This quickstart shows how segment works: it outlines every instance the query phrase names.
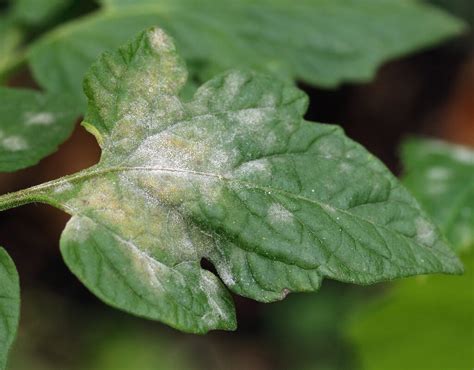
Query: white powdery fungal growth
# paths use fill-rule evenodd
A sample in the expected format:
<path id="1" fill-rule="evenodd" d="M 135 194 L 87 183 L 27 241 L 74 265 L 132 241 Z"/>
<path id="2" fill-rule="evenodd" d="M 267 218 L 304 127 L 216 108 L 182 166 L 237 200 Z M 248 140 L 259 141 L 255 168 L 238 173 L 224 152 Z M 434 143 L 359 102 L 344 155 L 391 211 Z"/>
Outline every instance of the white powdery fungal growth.
<path id="1" fill-rule="evenodd" d="M 340 170 L 341 174 L 350 174 L 353 169 L 353 168 L 350 163 L 345 162 L 341 162 L 338 167 L 339 167 L 339 172 Z"/>
<path id="2" fill-rule="evenodd" d="M 450 178 L 451 174 L 451 173 L 450 169 L 443 167 L 433 167 L 428 171 L 427 175 L 429 179 L 434 180 L 446 180 Z"/>
<path id="3" fill-rule="evenodd" d="M 52 124 L 55 120 L 55 118 L 53 114 L 49 112 L 44 112 L 34 113 L 28 112 L 24 114 L 25 123 L 27 126 L 38 125 L 47 126 Z"/>
<path id="4" fill-rule="evenodd" d="M 222 294 L 222 289 L 216 280 L 209 276 L 210 272 L 203 270 L 205 271 L 201 271 L 200 288 L 205 294 L 212 311 L 205 314 L 202 318 L 209 325 L 214 325 L 218 320 L 215 314 L 219 317 L 224 321 L 228 319 L 228 315 L 220 304 L 216 299 L 218 297 Z"/>
<path id="5" fill-rule="evenodd" d="M 235 286 L 236 282 L 231 271 L 231 267 L 227 264 L 223 263 L 218 266 L 219 268 L 218 273 L 219 271 L 219 275 L 224 283 L 229 287 Z"/>
<path id="6" fill-rule="evenodd" d="M 429 146 L 428 150 L 432 153 L 436 154 L 437 153 L 448 156 L 458 161 L 469 164 L 474 164 L 474 153 L 473 151 L 461 146 L 449 145 L 443 142 L 439 141 L 435 141 Z"/>
<path id="7" fill-rule="evenodd" d="M 417 218 L 415 222 L 416 232 L 416 238 L 420 243 L 428 246 L 432 246 L 436 238 L 435 231 L 432 225 L 431 225 L 425 220 L 421 218 Z"/>
<path id="8" fill-rule="evenodd" d="M 197 177 L 193 176 L 194 178 L 190 177 L 188 181 L 195 181 L 196 184 L 198 184 L 200 194 L 203 200 L 206 204 L 211 205 L 218 203 L 222 198 L 222 193 L 223 189 L 220 179 L 216 178 L 201 176 Z"/>
<path id="9" fill-rule="evenodd" d="M 73 230 L 67 234 L 72 236 L 74 241 L 78 243 L 82 243 L 86 241 L 90 236 L 90 235 L 94 233 L 96 229 L 96 224 L 91 220 L 84 218 L 72 218 L 66 228 Z"/>
<path id="10" fill-rule="evenodd" d="M 212 156 L 208 159 L 211 165 L 211 169 L 216 170 L 224 170 L 229 167 L 229 163 L 231 163 L 232 159 L 227 152 L 227 151 L 217 149 L 210 155 Z"/>
<path id="11" fill-rule="evenodd" d="M 461 162 L 474 165 L 474 156 L 473 152 L 468 150 L 464 148 L 458 147 L 460 148 L 456 148 L 453 152 L 453 155 L 455 159 Z"/>
<path id="12" fill-rule="evenodd" d="M 330 159 L 341 158 L 344 154 L 340 148 L 332 142 L 328 140 L 322 140 L 318 142 L 317 150 L 318 154 L 321 158 Z"/>
<path id="13" fill-rule="evenodd" d="M 449 182 L 452 177 L 452 172 L 449 168 L 441 167 L 433 167 L 426 172 L 426 177 L 431 181 L 427 181 L 426 188 L 426 192 L 434 196 L 441 194 L 445 192 L 449 189 Z"/>
<path id="14" fill-rule="evenodd" d="M 331 213 L 335 213 L 338 211 L 335 208 L 328 204 L 323 204 L 321 205 L 327 212 Z M 313 194 L 314 193 L 314 189 L 312 189 Z"/>
<path id="15" fill-rule="evenodd" d="M 290 212 L 281 205 L 277 203 L 273 203 L 269 208 L 267 212 L 267 217 L 271 224 L 285 224 L 290 223 L 292 222 L 294 217 L 291 212 Z"/>
<path id="16" fill-rule="evenodd" d="M 259 108 L 253 109 L 245 109 L 234 113 L 229 117 L 236 120 L 239 125 L 244 125 L 246 130 L 252 130 L 253 127 L 259 128 L 261 124 L 268 120 L 272 108 L 267 109 Z"/>
<path id="17" fill-rule="evenodd" d="M 164 51 L 173 49 L 172 44 L 170 40 L 166 34 L 161 29 L 157 28 L 150 34 L 149 38 L 152 46 L 157 50 L 162 50 Z"/>
<path id="18" fill-rule="evenodd" d="M 127 251 L 129 251 L 133 267 L 135 271 L 142 275 L 144 281 L 148 282 L 153 288 L 161 292 L 165 291 L 164 287 L 159 278 L 160 275 L 164 279 L 170 270 L 167 266 L 156 260 L 143 251 L 130 241 L 126 241 L 115 235 L 117 242 L 125 246 Z"/>
<path id="19" fill-rule="evenodd" d="M 253 175 L 264 176 L 271 176 L 271 168 L 270 164 L 267 159 L 260 159 L 262 160 L 257 160 L 249 162 L 243 164 L 235 171 L 236 175 L 246 177 Z"/>
<path id="20" fill-rule="evenodd" d="M 141 143 L 131 158 L 130 162 L 136 162 L 150 166 L 172 169 L 188 169 L 192 168 L 197 155 L 206 151 L 206 148 L 200 143 L 194 143 L 171 133 L 165 132 L 149 137 Z"/>
<path id="21" fill-rule="evenodd" d="M 125 189 L 129 192 L 131 196 L 144 199 L 150 207 L 159 207 L 159 202 L 157 199 L 155 193 L 154 195 L 152 189 L 147 189 L 140 186 L 137 182 L 135 177 L 133 174 L 123 173 L 119 175 L 119 183 L 121 188 Z"/>
<path id="22" fill-rule="evenodd" d="M 261 101 L 261 106 L 266 107 L 273 107 L 277 105 L 277 99 L 275 95 L 273 94 L 266 94 L 262 96 Z"/>
<path id="23" fill-rule="evenodd" d="M 54 193 L 58 193 L 58 194 L 69 191 L 74 189 L 74 186 L 70 183 L 66 181 L 66 182 L 61 183 L 54 191 Z"/>
<path id="24" fill-rule="evenodd" d="M 274 132 L 270 132 L 266 137 L 264 140 L 264 147 L 267 148 L 273 148 L 278 142 L 278 138 Z"/>
<path id="25" fill-rule="evenodd" d="M 26 140 L 22 137 L 14 135 L 3 138 L 1 141 L 1 144 L 5 150 L 13 152 L 20 151 L 28 149 L 29 146 Z"/>
<path id="26" fill-rule="evenodd" d="M 170 211 L 167 216 L 167 222 L 173 225 L 180 225 L 179 232 L 180 233 L 176 232 L 172 245 L 170 252 L 177 252 L 181 260 L 191 259 L 196 256 L 196 248 L 189 235 L 186 231 L 186 222 L 183 216 L 179 212 Z"/>
<path id="27" fill-rule="evenodd" d="M 237 72 L 233 72 L 227 76 L 225 82 L 224 90 L 223 92 L 227 101 L 232 101 L 237 95 L 241 90 L 242 85 L 246 82 L 246 76 L 241 73 Z"/>

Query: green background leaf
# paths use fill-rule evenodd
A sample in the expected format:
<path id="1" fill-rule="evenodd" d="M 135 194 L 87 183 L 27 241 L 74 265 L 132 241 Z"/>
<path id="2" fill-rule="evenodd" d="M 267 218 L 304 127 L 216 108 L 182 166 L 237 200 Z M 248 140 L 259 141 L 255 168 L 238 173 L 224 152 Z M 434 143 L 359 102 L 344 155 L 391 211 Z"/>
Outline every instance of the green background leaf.
<path id="1" fill-rule="evenodd" d="M 68 138 L 72 131 L 78 114 L 78 106 L 70 99 L 63 96 L 45 95 L 36 91 L 5 88 L 0 88 L 0 171 L 6 172 L 13 171 L 33 165 L 46 156 L 55 151 L 60 144 Z"/>
<path id="2" fill-rule="evenodd" d="M 402 155 L 405 168 L 404 182 L 440 227 L 443 232 L 459 251 L 474 246 L 474 151 L 466 147 L 450 144 L 435 140 L 423 139 L 412 139 L 406 141 L 402 149 Z"/>
<path id="3" fill-rule="evenodd" d="M 474 237 L 474 152 L 470 149 L 436 140 L 424 139 L 410 139 L 405 142 L 402 148 L 402 157 L 406 172 L 404 178 L 405 183 L 441 228 L 459 253 L 464 253 L 462 259 L 465 266 L 465 276 L 453 278 L 441 277 L 430 277 L 411 279 L 397 283 L 387 295 L 374 301 L 362 308 L 353 316 L 348 330 L 349 336 L 355 344 L 363 370 L 379 369 L 390 370 L 410 367 L 422 370 L 442 370 L 446 369 L 461 370 L 474 368 L 474 286 Z"/>
<path id="4" fill-rule="evenodd" d="M 142 0 L 138 1 L 107 1 L 103 10 L 55 29 L 32 47 L 28 56 L 36 79 L 48 91 L 68 91 L 81 98 L 80 86 L 85 72 L 101 52 L 115 48 L 146 27 L 157 25 L 165 30 L 176 39 L 178 49 L 192 68 L 193 76 L 201 82 L 217 72 L 233 67 L 250 67 L 274 72 L 280 76 L 294 77 L 319 86 L 332 87 L 344 81 L 366 81 L 372 78 L 378 66 L 385 61 L 430 45 L 460 33 L 464 27 L 461 22 L 437 9 L 417 2 L 393 0 L 340 0 L 294 1 L 285 0 L 271 1 L 265 0 L 213 1 L 209 0 L 153 1 Z"/>
<path id="5" fill-rule="evenodd" d="M 474 26 L 474 8 L 473 4 L 471 0 L 429 0 L 431 3 L 449 11 L 451 13 L 469 22 L 470 26 Z"/>
<path id="6" fill-rule="evenodd" d="M 270 76 L 242 71 L 231 71 L 217 77 L 200 87 L 190 101 L 179 100 L 179 93 L 186 81 L 186 70 L 169 37 L 158 28 L 143 33 L 135 40 L 114 53 L 105 54 L 90 70 L 84 83 L 89 109 L 84 124 L 97 138 L 102 149 L 101 162 L 89 169 L 34 189 L 38 200 L 49 202 L 73 215 L 61 237 L 61 249 L 66 263 L 84 284 L 107 303 L 137 315 L 162 321 L 181 330 L 200 333 L 213 329 L 234 329 L 235 315 L 232 300 L 224 285 L 237 294 L 265 302 L 282 299 L 291 291 L 317 291 L 323 277 L 354 283 L 367 284 L 404 276 L 436 272 L 459 273 L 462 266 L 413 198 L 384 166 L 361 146 L 348 139 L 339 127 L 312 123 L 302 120 L 308 101 L 303 92 Z M 199 267 L 203 257 L 213 262 L 223 283 L 212 273 Z"/>
<path id="7" fill-rule="evenodd" d="M 19 48 L 23 38 L 23 32 L 13 20 L 6 16 L 0 16 L 0 83 L 2 83 L 6 73 L 15 63 L 21 59 Z"/>
<path id="8" fill-rule="evenodd" d="M 14 263 L 5 250 L 1 246 L 0 248 L 0 328 L 0 368 L 1 370 L 5 369 L 7 359 L 7 355 L 11 345 L 16 335 L 19 320 L 20 306 L 20 295 L 19 278 Z"/>
<path id="9" fill-rule="evenodd" d="M 0 84 L 9 77 L 16 67 L 25 61 L 25 45 L 29 39 L 37 37 L 39 31 L 51 22 L 55 17 L 59 13 L 71 4 L 71 0 L 12 0 L 8 2 L 8 6 L 1 7 L 3 12 L 0 16 Z"/>
<path id="10" fill-rule="evenodd" d="M 11 7 L 11 17 L 21 24 L 31 26 L 38 26 L 43 25 L 51 21 L 53 17 L 69 6 L 72 2 L 72 0 L 13 0 Z"/>
<path id="11" fill-rule="evenodd" d="M 404 368 L 411 368 L 419 370 L 462 370 L 474 368 L 474 333 L 473 329 L 474 307 L 474 256 L 472 252 L 463 257 L 466 273 L 461 277 L 432 276 L 425 278 L 413 278 L 397 284 L 388 295 L 372 303 L 353 317 L 350 334 L 360 358 L 362 368 L 366 370 L 398 370 Z"/>

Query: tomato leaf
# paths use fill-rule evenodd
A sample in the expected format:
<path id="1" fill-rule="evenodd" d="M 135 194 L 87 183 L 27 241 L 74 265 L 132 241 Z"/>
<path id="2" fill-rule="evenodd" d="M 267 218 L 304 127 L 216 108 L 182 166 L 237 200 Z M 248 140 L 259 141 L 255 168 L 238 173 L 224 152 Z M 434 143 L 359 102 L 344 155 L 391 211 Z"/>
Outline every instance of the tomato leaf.
<path id="1" fill-rule="evenodd" d="M 19 51 L 23 36 L 21 29 L 10 17 L 1 14 L 0 19 L 0 83 L 2 83 L 6 73 L 17 61 L 21 59 Z"/>
<path id="2" fill-rule="evenodd" d="M 13 0 L 11 8 L 11 17 L 21 24 L 29 26 L 41 26 L 46 24 L 54 18 L 59 13 L 72 4 L 72 0 Z"/>
<path id="3" fill-rule="evenodd" d="M 402 157 L 405 168 L 404 182 L 435 220 L 462 256 L 466 267 L 466 275 L 456 279 L 451 279 L 444 277 L 430 277 L 422 279 L 411 279 L 397 283 L 387 295 L 372 302 L 354 315 L 348 328 L 348 334 L 352 339 L 360 356 L 361 366 L 365 369 L 398 369 L 406 367 L 423 368 L 434 370 L 451 369 L 462 369 L 472 367 L 472 357 L 474 340 L 472 327 L 474 312 L 474 296 L 472 288 L 474 265 L 474 254 L 472 250 L 474 243 L 474 152 L 470 149 L 436 140 L 411 138 L 402 145 Z"/>
<path id="4" fill-rule="evenodd" d="M 14 263 L 5 250 L 0 247 L 0 327 L 0 368 L 1 370 L 5 369 L 7 359 L 7 355 L 10 348 L 16 335 L 19 320 L 20 304 L 20 295 L 19 278 Z"/>
<path id="5" fill-rule="evenodd" d="M 410 279 L 398 282 L 387 295 L 374 301 L 357 311 L 350 321 L 347 333 L 352 340 L 360 359 L 360 367 L 367 370 L 397 370 L 403 368 L 438 370 L 453 369 L 469 369 L 473 365 L 474 339 L 473 325 L 474 309 L 474 295 L 472 287 L 474 278 L 474 254 L 470 251 L 462 257 L 466 267 L 466 274 L 461 277 L 451 278 L 444 276 L 431 276 L 424 279 Z"/>
<path id="6" fill-rule="evenodd" d="M 62 96 L 45 95 L 41 93 L 29 90 L 12 89 L 0 87 L 0 172 L 13 171 L 33 165 L 46 156 L 55 151 L 60 144 L 68 138 L 72 131 L 78 114 L 77 104 Z"/>
<path id="7" fill-rule="evenodd" d="M 412 139 L 405 142 L 402 148 L 402 156 L 406 171 L 404 178 L 404 182 L 440 227 L 446 236 L 459 251 L 474 246 L 474 151 L 466 147 L 450 144 L 435 140 L 423 139 Z"/>
<path id="8" fill-rule="evenodd" d="M 159 28 L 141 33 L 137 39 L 113 53 L 104 54 L 91 68 L 83 84 L 90 105 L 83 125 L 96 136 L 102 150 L 101 161 L 92 168 L 31 189 L 27 196 L 62 208 L 73 216 L 61 237 L 61 250 L 68 266 L 86 286 L 107 303 L 137 315 L 159 320 L 185 331 L 200 333 L 213 329 L 234 329 L 236 324 L 232 299 L 225 286 L 235 293 L 264 302 L 282 299 L 291 291 L 317 291 L 324 277 L 352 283 L 367 284 L 404 276 L 437 272 L 458 273 L 462 271 L 461 263 L 440 237 L 439 233 L 412 197 L 389 171 L 362 147 L 347 138 L 339 127 L 308 122 L 302 119 L 308 100 L 302 91 L 273 77 L 245 71 L 231 71 L 217 77 L 200 87 L 190 101 L 180 100 L 179 94 L 186 81 L 186 69 L 169 37 Z M 200 265 L 202 259 L 211 260 L 222 280 Z"/>
<path id="9" fill-rule="evenodd" d="M 195 66 L 195 75 L 202 81 L 219 71 L 237 67 L 248 67 L 274 72 L 280 76 L 294 77 L 319 86 L 332 87 L 346 81 L 366 81 L 372 78 L 379 65 L 385 61 L 441 41 L 458 34 L 465 28 L 462 22 L 431 6 L 417 2 L 393 0 L 316 0 L 295 1 L 285 0 L 233 0 L 215 1 L 177 0 L 155 1 L 145 0 L 133 1 L 109 0 L 101 11 L 58 28 L 47 35 L 31 49 L 30 56 L 31 67 L 38 82 L 49 91 L 68 91 L 82 98 L 80 87 L 84 74 L 95 59 L 105 50 L 113 50 L 145 27 L 158 25 L 175 38 L 178 48 L 189 64 Z"/>
<path id="10" fill-rule="evenodd" d="M 25 56 L 24 45 L 28 37 L 28 33 L 32 28 L 37 37 L 39 29 L 44 27 L 61 11 L 71 3 L 71 0 L 12 0 L 7 8 L 0 16 L 0 83 L 3 83 L 15 69 L 25 61 Z"/>

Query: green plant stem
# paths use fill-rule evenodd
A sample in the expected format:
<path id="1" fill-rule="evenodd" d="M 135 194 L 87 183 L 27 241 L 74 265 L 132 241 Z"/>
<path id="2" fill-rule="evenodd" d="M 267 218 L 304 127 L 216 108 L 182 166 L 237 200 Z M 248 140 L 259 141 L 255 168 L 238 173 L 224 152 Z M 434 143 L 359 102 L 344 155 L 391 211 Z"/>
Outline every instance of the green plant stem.
<path id="1" fill-rule="evenodd" d="M 0 211 L 2 211 L 13 208 L 30 203 L 37 202 L 46 202 L 47 200 L 45 196 L 42 193 L 57 186 L 62 179 L 58 179 L 60 180 L 56 180 L 36 186 L 14 192 L 8 193 L 0 196 Z"/>
<path id="2" fill-rule="evenodd" d="M 6 210 L 35 202 L 39 202 L 48 204 L 66 211 L 62 203 L 57 202 L 57 197 L 53 196 L 55 190 L 66 184 L 73 184 L 84 179 L 109 173 L 114 172 L 128 171 L 147 170 L 174 172 L 184 172 L 178 170 L 154 167 L 114 167 L 103 169 L 94 166 L 85 170 L 28 188 L 14 192 L 8 193 L 0 196 L 0 211 Z M 197 175 L 202 175 L 218 177 L 218 175 L 201 172 L 196 172 L 190 171 Z"/>
<path id="3" fill-rule="evenodd" d="M 54 190 L 66 184 L 72 184 L 84 179 L 109 173 L 131 171 L 144 171 L 142 170 L 154 171 L 186 173 L 203 176 L 219 178 L 224 180 L 228 180 L 220 175 L 212 173 L 160 167 L 134 167 L 120 166 L 100 169 L 96 165 L 85 170 L 54 180 L 35 186 L 0 196 L 0 211 L 6 210 L 30 203 L 35 202 L 40 202 L 49 204 L 61 209 L 65 210 L 62 204 L 57 201 L 56 197 L 52 196 Z"/>
<path id="4" fill-rule="evenodd" d="M 86 170 L 70 175 L 34 186 L 14 192 L 8 193 L 0 196 L 0 211 L 3 211 L 23 205 L 35 202 L 47 203 L 62 209 L 64 208 L 59 204 L 55 198 L 50 195 L 54 190 L 67 183 L 73 183 L 77 181 L 93 175 L 97 173 L 96 169 L 93 167 Z"/>

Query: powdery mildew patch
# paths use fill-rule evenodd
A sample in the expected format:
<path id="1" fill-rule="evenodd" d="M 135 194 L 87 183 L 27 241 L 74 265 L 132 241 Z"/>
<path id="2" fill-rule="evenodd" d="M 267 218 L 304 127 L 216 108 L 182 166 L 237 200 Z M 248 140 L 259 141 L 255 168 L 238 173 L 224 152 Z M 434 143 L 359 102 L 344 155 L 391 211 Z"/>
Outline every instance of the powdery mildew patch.
<path id="1" fill-rule="evenodd" d="M 1 140 L 1 144 L 4 149 L 8 151 L 15 152 L 25 150 L 29 148 L 29 145 L 27 141 L 23 137 L 16 135 L 11 135 L 13 136 L 8 136 L 2 139 Z"/>
<path id="2" fill-rule="evenodd" d="M 216 278 L 212 276 L 209 272 L 205 270 L 201 270 L 199 285 L 200 289 L 205 293 L 209 304 L 212 310 L 212 312 L 207 313 L 201 318 L 206 322 L 207 326 L 211 327 L 216 325 L 217 321 L 221 320 L 224 321 L 228 320 L 230 315 L 222 305 L 219 298 L 222 294 L 223 287 L 220 286 Z"/>
<path id="3" fill-rule="evenodd" d="M 416 238 L 421 244 L 429 246 L 433 245 L 434 242 L 436 238 L 436 233 L 434 227 L 424 219 L 422 218 L 418 218 L 415 220 L 416 234 Z"/>
<path id="4" fill-rule="evenodd" d="M 279 225 L 284 224 L 288 224 L 292 222 L 294 218 L 293 214 L 286 209 L 281 205 L 277 203 L 272 203 L 267 212 L 267 217 L 270 223 Z"/>
<path id="5" fill-rule="evenodd" d="M 53 113 L 49 112 L 40 112 L 36 113 L 28 112 L 24 114 L 25 125 L 30 126 L 37 125 L 44 126 L 48 126 L 54 123 L 55 121 L 55 117 Z"/>
<path id="6" fill-rule="evenodd" d="M 427 174 L 427 175 L 430 180 L 440 181 L 449 179 L 451 177 L 452 173 L 450 169 L 445 167 L 434 167 L 430 169 L 429 170 Z"/>
<path id="7" fill-rule="evenodd" d="M 296 91 L 281 91 L 282 87 L 268 79 L 241 72 L 232 72 L 212 80 L 197 92 L 194 100 L 188 103 L 179 101 L 178 91 L 185 74 L 171 42 L 160 29 L 139 40 L 146 49 L 132 51 L 139 54 L 138 63 L 129 66 L 121 54 L 112 61 L 119 65 L 121 89 L 96 84 L 97 93 L 90 102 L 105 112 L 99 117 L 91 116 L 90 125 L 103 130 L 105 141 L 101 161 L 95 168 L 97 176 L 89 174 L 77 194 L 68 194 L 59 186 L 55 195 L 70 207 L 73 214 L 85 214 L 114 236 L 112 248 L 102 247 L 113 256 L 120 250 L 121 255 L 114 260 L 115 268 L 126 272 L 122 279 L 133 282 L 145 296 L 152 296 L 155 288 L 160 299 L 163 291 L 177 299 L 170 310 L 180 310 L 185 302 L 193 301 L 195 321 L 186 330 L 210 329 L 234 322 L 232 306 L 223 284 L 210 272 L 199 267 L 200 258 L 209 257 L 215 265 L 223 282 L 235 292 L 260 300 L 269 300 L 286 295 L 290 286 L 292 291 L 316 290 L 323 276 L 349 281 L 367 283 L 375 280 L 367 256 L 373 261 L 381 278 L 392 278 L 401 272 L 397 263 L 405 262 L 403 256 L 391 266 L 384 249 L 392 248 L 387 241 L 395 240 L 393 233 L 399 232 L 363 214 L 341 207 L 338 194 L 348 197 L 359 195 L 345 179 L 354 178 L 360 170 L 360 190 L 370 203 L 393 178 L 373 161 L 373 172 L 357 164 L 363 159 L 369 161 L 369 155 L 358 147 L 351 152 L 350 143 L 339 131 L 304 124 L 298 107 L 301 94 Z M 433 247 L 439 236 L 435 228 L 421 214 L 410 219 L 410 237 L 417 240 L 419 247 Z M 241 267 L 245 260 L 256 284 L 268 285 L 266 294 L 248 285 L 253 284 Z M 368 235 L 376 230 L 386 244 L 368 239 L 366 244 L 360 228 L 366 228 Z M 401 222 L 407 221 L 387 207 L 373 210 Z M 429 248 L 422 248 L 415 257 L 426 266 L 432 252 Z M 318 182 L 306 172 L 305 167 L 324 179 L 337 171 L 338 179 Z M 134 311 L 134 302 L 128 304 L 117 292 L 116 305 Z M 407 247 L 393 242 L 393 250 L 404 248 L 411 253 L 419 251 L 411 244 Z M 218 240 L 236 242 L 234 251 L 227 245 L 218 245 Z M 109 78 L 110 68 L 103 68 L 101 79 Z M 286 275 L 290 284 L 278 281 L 278 277 Z M 414 267 L 408 265 L 405 273 L 413 274 Z M 71 230 L 88 234 L 86 222 L 84 230 Z M 419 272 L 428 270 L 418 264 Z M 77 274 L 82 274 L 80 266 L 75 269 Z M 259 258 L 249 258 L 252 253 Z M 321 162 L 328 166 L 317 166 Z"/>

